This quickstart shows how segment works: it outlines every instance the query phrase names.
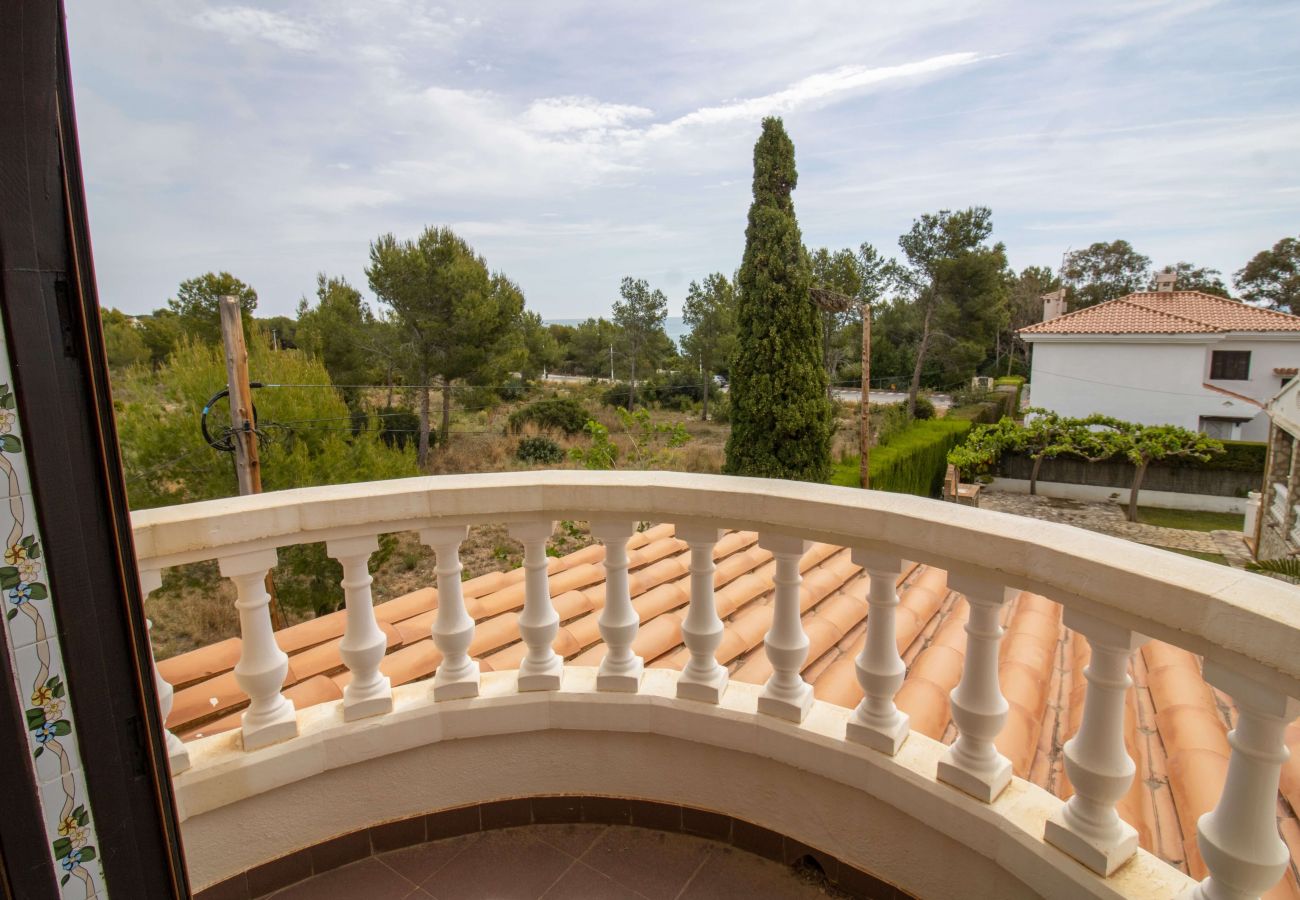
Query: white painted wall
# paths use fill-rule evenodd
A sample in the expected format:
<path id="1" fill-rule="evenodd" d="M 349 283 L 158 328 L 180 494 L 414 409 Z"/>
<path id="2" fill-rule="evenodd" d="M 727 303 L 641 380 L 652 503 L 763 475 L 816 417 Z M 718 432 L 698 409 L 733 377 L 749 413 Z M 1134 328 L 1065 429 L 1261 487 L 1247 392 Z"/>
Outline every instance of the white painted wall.
<path id="1" fill-rule="evenodd" d="M 1258 406 L 1202 387 L 1206 382 L 1254 399 L 1263 405 L 1283 386 L 1273 368 L 1300 366 L 1300 340 L 1239 337 L 1189 340 L 1187 335 L 1134 340 L 1099 335 L 1094 339 L 1034 340 L 1031 378 L 1034 404 L 1070 416 L 1084 416 L 1096 412 L 1146 424 L 1171 424 L 1197 431 L 1201 417 L 1249 418 L 1237 437 L 1244 440 L 1266 440 L 1267 418 Z M 1212 350 L 1249 350 L 1252 355 L 1249 381 L 1209 381 Z"/>

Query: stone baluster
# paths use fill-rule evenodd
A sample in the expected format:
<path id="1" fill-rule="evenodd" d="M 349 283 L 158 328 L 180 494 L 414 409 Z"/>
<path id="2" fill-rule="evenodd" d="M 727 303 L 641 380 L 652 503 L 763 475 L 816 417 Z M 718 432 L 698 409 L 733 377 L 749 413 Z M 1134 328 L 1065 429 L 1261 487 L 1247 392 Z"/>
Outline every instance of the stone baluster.
<path id="1" fill-rule="evenodd" d="M 867 570 L 870 581 L 868 596 L 869 606 L 866 638 L 856 661 L 857 679 L 865 694 L 846 727 L 846 738 L 892 756 L 897 753 L 909 731 L 909 717 L 898 710 L 893 700 L 904 680 L 906 667 L 897 650 L 896 627 L 896 612 L 898 605 L 897 582 L 902 570 L 902 558 L 892 554 L 856 548 L 851 553 L 853 562 Z"/>
<path id="2" fill-rule="evenodd" d="M 387 649 L 387 637 L 376 622 L 371 589 L 372 579 L 368 569 L 369 557 L 378 550 L 378 538 L 374 535 L 326 541 L 327 554 L 339 561 L 343 568 L 342 586 L 345 594 L 346 614 L 345 634 L 340 644 L 340 655 L 351 673 L 351 679 L 344 691 L 343 713 L 345 722 L 390 712 L 393 707 L 391 680 L 379 671 Z"/>
<path id="3" fill-rule="evenodd" d="M 510 524 L 509 534 L 524 545 L 525 591 L 524 607 L 517 624 L 528 651 L 518 670 L 518 691 L 558 690 L 562 684 L 563 661 L 553 650 L 559 627 L 559 620 L 550 595 L 546 545 L 555 524 L 549 520 Z"/>
<path id="4" fill-rule="evenodd" d="M 723 625 L 717 614 L 714 591 L 715 569 L 713 558 L 715 545 L 723 533 L 713 525 L 684 524 L 676 526 L 676 536 L 688 544 L 691 551 L 691 586 L 689 611 L 682 625 L 683 640 L 691 658 L 677 679 L 677 697 L 718 704 L 728 681 L 728 670 L 718 663 L 715 655 L 723 635 Z"/>
<path id="5" fill-rule="evenodd" d="M 1065 769 L 1074 790 L 1074 795 L 1051 816 L 1045 826 L 1045 839 L 1097 873 L 1107 877 L 1136 853 L 1138 840 L 1136 830 L 1118 817 L 1115 807 L 1130 787 L 1137 768 L 1124 747 L 1125 695 L 1132 682 L 1127 673 L 1131 655 L 1146 639 L 1124 628 L 1067 607 L 1064 614 L 1064 625 L 1086 636 L 1092 651 L 1085 673 L 1087 688 L 1080 731 L 1064 745 Z"/>
<path id="6" fill-rule="evenodd" d="M 800 560 L 810 545 L 801 539 L 786 534 L 760 534 L 758 546 L 772 553 L 776 560 L 775 587 L 772 625 L 765 638 L 766 655 L 773 669 L 758 702 L 758 711 L 801 723 L 812 707 L 814 700 L 812 687 L 802 678 L 801 671 L 809 650 L 809 641 L 802 625 L 800 603 Z"/>
<path id="7" fill-rule="evenodd" d="M 188 750 L 180 739 L 164 726 L 173 706 L 174 694 L 173 687 L 159 673 L 151 641 L 150 643 L 150 659 L 160 716 L 163 726 L 171 773 L 174 776 L 186 771 L 191 765 Z M 139 573 L 139 579 L 143 600 L 161 587 L 162 579 L 161 571 L 157 569 L 142 569 Z M 147 628 L 151 631 L 152 622 L 147 620 Z"/>
<path id="8" fill-rule="evenodd" d="M 968 636 L 962 676 L 957 686 L 950 694 L 953 720 L 960 735 L 938 763 L 937 778 L 985 802 L 991 802 L 1010 782 L 1012 772 L 1009 760 L 997 751 L 994 741 L 1004 726 L 1010 707 L 1001 692 L 999 678 L 999 645 L 1003 630 L 999 620 L 1007 592 L 999 582 L 982 575 L 951 572 L 948 581 L 950 588 L 965 595 L 969 605 L 969 619 L 964 629 Z"/>
<path id="9" fill-rule="evenodd" d="M 462 566 L 459 559 L 459 547 L 468 535 L 467 525 L 424 529 L 419 532 L 421 541 L 434 549 L 438 606 L 436 618 L 432 626 L 432 639 L 443 656 L 434 677 L 434 699 L 440 701 L 478 696 L 480 684 L 480 668 L 478 662 L 469 657 L 468 652 L 474 636 L 475 622 L 468 614 L 464 602 L 461 579 Z"/>
<path id="10" fill-rule="evenodd" d="M 250 699 L 250 705 L 243 714 L 241 727 L 244 750 L 252 750 L 296 736 L 298 729 L 294 704 L 283 695 L 282 690 L 289 668 L 287 654 L 277 645 L 269 611 L 270 598 L 266 588 L 266 576 L 277 563 L 277 552 L 272 549 L 221 558 L 218 563 L 221 574 L 234 582 L 237 593 L 236 607 L 239 613 L 241 633 L 241 656 L 234 669 L 236 681 Z"/>
<path id="11" fill-rule="evenodd" d="M 597 626 L 608 649 L 597 673 L 597 690 L 635 692 L 639 689 L 644 667 L 642 658 L 633 653 L 632 644 L 639 630 L 639 615 L 632 604 L 629 591 L 627 544 L 636 527 L 631 521 L 593 519 L 590 523 L 592 534 L 605 545 L 605 568 L 606 572 L 605 601 Z"/>
<path id="12" fill-rule="evenodd" d="M 1256 898 L 1276 884 L 1283 875 L 1290 857 L 1286 845 L 1279 837 L 1276 816 L 1277 795 L 1281 767 L 1290 755 L 1283 740 L 1286 727 L 1300 712 L 1300 702 L 1208 660 L 1202 666 L 1205 680 L 1232 696 L 1238 715 L 1237 727 L 1228 734 L 1232 750 L 1225 784 L 1216 807 L 1197 821 L 1198 846 L 1210 874 L 1206 879 L 1183 894 L 1181 900 L 1246 900 Z"/>

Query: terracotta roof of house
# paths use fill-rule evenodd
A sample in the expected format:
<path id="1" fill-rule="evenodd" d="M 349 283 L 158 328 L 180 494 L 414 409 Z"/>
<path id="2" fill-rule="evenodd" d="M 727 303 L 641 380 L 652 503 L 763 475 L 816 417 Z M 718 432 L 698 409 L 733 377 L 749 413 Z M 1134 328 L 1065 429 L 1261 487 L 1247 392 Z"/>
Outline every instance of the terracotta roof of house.
<path id="1" fill-rule="evenodd" d="M 1300 332 L 1300 316 L 1254 307 L 1241 302 L 1196 291 L 1174 291 L 1170 292 L 1139 292 L 1079 310 L 1021 329 L 1020 335 L 1059 334 L 1154 334 L 1260 332 Z"/>
<path id="2" fill-rule="evenodd" d="M 1124 740 L 1139 770 L 1118 812 L 1137 829 L 1142 847 L 1198 878 L 1207 874 L 1196 845 L 1195 820 L 1215 805 L 1225 779 L 1229 754 L 1227 732 L 1236 718 L 1231 700 L 1202 680 L 1198 656 L 1155 640 L 1133 656 Z M 1063 768 L 1062 746 L 1081 725 L 1088 641 L 1062 625 L 1062 606 L 1040 596 L 1023 592 L 1006 606 L 999 676 L 1011 711 L 996 745 L 1013 763 L 1015 773 L 1067 799 L 1073 791 Z M 967 600 L 948 590 L 945 571 L 908 563 L 899 581 L 896 642 L 908 673 L 896 700 L 916 731 L 947 743 L 955 739 L 948 696 L 960 678 L 966 645 Z M 867 576 L 843 548 L 815 543 L 802 558 L 802 610 L 810 648 L 803 674 L 821 700 L 853 708 L 862 697 L 853 665 L 865 637 Z M 736 680 L 762 684 L 771 672 L 762 643 L 771 621 L 774 563 L 752 532 L 729 532 L 716 544 L 716 603 L 726 629 L 717 656 Z M 652 666 L 681 669 L 689 659 L 680 632 L 689 599 L 689 548 L 667 524 L 636 534 L 629 543 L 630 590 L 642 624 L 633 648 Z M 185 740 L 237 728 L 244 700 L 231 671 L 238 658 L 239 641 L 232 639 L 158 662 L 160 673 L 177 688 L 168 726 Z M 596 621 L 604 600 L 603 546 L 594 545 L 550 561 L 550 591 L 562 622 L 555 649 L 575 665 L 598 665 L 605 651 Z M 525 653 L 517 624 L 524 597 L 523 569 L 471 578 L 462 585 L 468 610 L 478 623 L 471 651 L 486 671 L 516 669 Z M 299 708 L 340 698 L 349 676 L 337 651 L 345 624 L 342 611 L 286 628 L 276 635 L 290 659 L 286 693 Z M 437 608 L 437 591 L 428 587 L 374 607 L 390 648 L 381 669 L 396 685 L 431 677 L 441 657 L 430 636 Z M 1300 899 L 1297 875 L 1300 852 L 1300 719 L 1285 732 L 1292 755 L 1283 768 L 1277 811 L 1282 835 L 1292 852 L 1292 866 L 1268 900 Z"/>

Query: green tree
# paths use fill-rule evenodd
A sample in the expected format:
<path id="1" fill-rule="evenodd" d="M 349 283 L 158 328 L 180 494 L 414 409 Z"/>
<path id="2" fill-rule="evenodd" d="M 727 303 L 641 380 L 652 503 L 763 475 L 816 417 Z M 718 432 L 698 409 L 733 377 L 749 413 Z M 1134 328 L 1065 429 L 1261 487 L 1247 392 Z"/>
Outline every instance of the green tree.
<path id="1" fill-rule="evenodd" d="M 604 318 L 588 318 L 576 326 L 552 325 L 550 329 L 560 345 L 563 356 L 563 366 L 567 372 L 593 377 L 613 377 L 613 349 L 620 340 L 620 328 Z"/>
<path id="2" fill-rule="evenodd" d="M 946 210 L 921 216 L 898 241 L 908 264 L 896 270 L 897 281 L 911 299 L 908 307 L 916 334 L 915 353 L 907 407 L 909 416 L 914 414 L 926 358 L 936 334 L 952 338 L 943 328 L 953 324 L 959 315 L 952 292 L 961 286 L 963 273 L 979 271 L 983 261 L 957 258 L 989 249 L 983 243 L 992 232 L 991 211 L 985 207 L 972 207 L 956 212 Z"/>
<path id="3" fill-rule="evenodd" d="M 361 394 L 360 385 L 370 383 L 376 376 L 376 348 L 374 344 L 374 317 L 359 291 L 342 278 L 331 278 L 320 272 L 317 277 L 316 306 L 311 306 L 305 297 L 298 304 L 298 325 L 294 336 L 298 345 L 308 352 L 320 357 L 334 385 L 343 385 L 339 389 L 350 407 L 356 408 Z"/>
<path id="4" fill-rule="evenodd" d="M 850 248 L 832 252 L 826 248 L 820 248 L 809 255 L 813 286 L 833 291 L 852 300 L 858 299 L 863 287 L 859 259 Z M 858 314 L 856 309 L 851 305 L 842 310 L 820 309 L 823 365 L 828 377 L 828 397 L 838 379 L 840 366 L 854 354 L 850 335 L 846 333 L 846 327 Z"/>
<path id="5" fill-rule="evenodd" d="M 329 278 L 323 272 L 316 275 L 316 306 L 311 306 L 305 297 L 298 302 L 298 329 L 295 333 L 296 342 L 303 350 L 320 357 L 330 378 L 339 388 L 350 407 L 356 407 L 362 391 L 356 386 L 367 384 L 375 378 L 373 334 L 374 317 L 361 297 L 361 292 L 347 282 L 347 278 Z"/>
<path id="6" fill-rule="evenodd" d="M 1132 293 L 1144 290 L 1150 279 L 1150 258 L 1138 253 L 1126 240 L 1116 240 L 1110 243 L 1097 242 L 1084 249 L 1066 254 L 1062 270 L 1062 279 L 1071 286 L 1070 308 L 1075 309 L 1088 307 Z"/>
<path id="7" fill-rule="evenodd" d="M 726 446 L 725 472 L 732 474 L 826 482 L 830 472 L 830 450 L 833 422 L 821 352 L 819 312 L 810 301 L 811 274 L 791 196 L 797 182 L 794 147 L 779 118 L 765 118 L 754 152 L 753 200 L 749 211 L 744 256 L 738 279 L 737 345 L 730 366 L 731 431 Z"/>
<path id="8" fill-rule="evenodd" d="M 698 363 L 704 382 L 702 389 L 702 420 L 708 420 L 708 403 L 712 377 L 725 369 L 736 342 L 736 295 L 731 282 L 721 273 L 713 273 L 705 278 L 703 284 L 691 281 L 683 308 L 683 321 L 691 330 L 683 339 L 683 348 L 689 363 Z"/>
<path id="9" fill-rule="evenodd" d="M 183 281 L 179 286 L 176 297 L 167 301 L 168 308 L 178 316 L 181 333 L 205 343 L 221 343 L 219 300 L 222 296 L 234 296 L 238 298 L 246 330 L 250 327 L 252 314 L 257 305 L 257 295 L 254 289 L 228 272 L 209 273 Z"/>
<path id="10" fill-rule="evenodd" d="M 120 370 L 149 361 L 150 352 L 141 333 L 141 328 L 137 321 L 116 309 L 108 309 L 103 311 L 101 318 L 107 360 L 111 369 Z"/>
<path id="11" fill-rule="evenodd" d="M 651 290 L 647 281 L 624 276 L 620 289 L 620 299 L 613 303 L 613 321 L 621 329 L 622 343 L 629 367 L 629 388 L 628 409 L 634 408 L 636 399 L 638 361 L 642 361 L 652 347 L 657 332 L 662 334 L 667 310 L 667 298 L 660 289 Z"/>
<path id="12" fill-rule="evenodd" d="M 181 340 L 182 336 L 180 317 L 169 309 L 160 309 L 147 316 L 139 316 L 140 335 L 148 351 L 150 362 L 155 366 L 161 365 Z"/>
<path id="13" fill-rule="evenodd" d="M 526 356 L 520 374 L 526 379 L 533 379 L 550 371 L 562 362 L 562 349 L 553 332 L 544 325 L 540 315 L 533 311 L 524 310 L 520 319 L 520 329 Z"/>
<path id="14" fill-rule="evenodd" d="M 1300 238 L 1284 237 L 1270 249 L 1259 252 L 1240 270 L 1233 275 L 1235 284 L 1243 300 L 1292 314 L 1300 314 Z"/>
<path id="15" fill-rule="evenodd" d="M 428 387 L 433 378 L 440 378 L 442 397 L 442 441 L 449 439 L 452 383 L 457 380 L 499 372 L 518 360 L 519 338 L 517 325 L 525 303 L 521 291 L 504 276 L 490 274 L 484 259 L 450 229 L 429 227 L 415 240 L 399 241 L 391 234 L 383 235 L 371 244 L 367 278 L 378 299 L 390 308 L 410 350 L 409 364 L 420 395 L 420 428 L 418 456 L 422 465 L 428 460 L 430 408 Z"/>
<path id="16" fill-rule="evenodd" d="M 1165 266 L 1162 271 L 1166 273 L 1172 272 L 1176 277 L 1174 289 L 1178 291 L 1197 291 L 1226 298 L 1232 298 L 1218 270 L 1195 266 L 1190 262 L 1181 261 L 1169 266 Z M 1156 276 L 1153 275 L 1148 286 L 1148 290 L 1156 290 L 1157 285 Z"/>
<path id="17" fill-rule="evenodd" d="M 1007 298 L 1007 315 L 1005 337 L 999 337 L 998 356 L 1005 347 L 1007 355 L 1006 374 L 1012 374 L 1013 362 L 1018 354 L 1026 373 L 1029 365 L 1029 346 L 1018 337 L 1019 330 L 1041 321 L 1043 316 L 1043 296 L 1059 289 L 1061 285 L 1059 278 L 1050 268 L 1039 266 L 1028 266 L 1010 280 Z"/>
<path id="18" fill-rule="evenodd" d="M 1127 509 L 1127 519 L 1131 522 L 1137 521 L 1138 498 L 1142 482 L 1150 464 L 1172 458 L 1190 458 L 1203 461 L 1225 452 L 1222 443 L 1201 433 L 1170 425 L 1145 425 L 1117 420 L 1107 417 L 1095 417 L 1097 421 L 1106 425 L 1116 436 L 1115 450 L 1125 456 L 1135 467 Z"/>
<path id="19" fill-rule="evenodd" d="M 995 354 L 998 337 L 1005 328 L 1009 317 L 1007 301 L 1008 291 L 1007 262 L 1003 245 L 966 251 L 938 262 L 935 268 L 935 286 L 944 299 L 938 308 L 935 321 L 937 334 L 946 344 L 945 350 L 939 357 L 940 369 L 945 383 L 963 382 L 980 369 L 984 361 Z"/>

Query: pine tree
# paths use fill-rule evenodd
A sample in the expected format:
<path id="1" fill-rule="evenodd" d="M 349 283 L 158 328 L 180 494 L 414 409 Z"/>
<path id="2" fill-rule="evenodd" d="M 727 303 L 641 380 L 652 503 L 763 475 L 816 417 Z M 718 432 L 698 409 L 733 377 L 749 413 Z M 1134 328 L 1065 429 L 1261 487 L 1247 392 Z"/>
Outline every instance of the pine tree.
<path id="1" fill-rule="evenodd" d="M 730 370 L 731 379 L 732 429 L 727 443 L 725 471 L 730 474 L 823 482 L 829 477 L 832 417 L 822 356 L 820 319 L 816 307 L 810 302 L 811 272 L 790 195 L 797 182 L 793 145 L 779 118 L 766 118 L 754 154 L 753 201 L 749 211 L 744 258 L 739 274 L 738 339 Z"/>

